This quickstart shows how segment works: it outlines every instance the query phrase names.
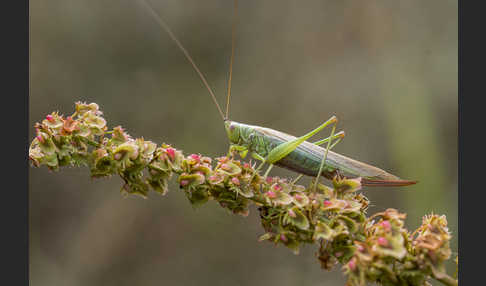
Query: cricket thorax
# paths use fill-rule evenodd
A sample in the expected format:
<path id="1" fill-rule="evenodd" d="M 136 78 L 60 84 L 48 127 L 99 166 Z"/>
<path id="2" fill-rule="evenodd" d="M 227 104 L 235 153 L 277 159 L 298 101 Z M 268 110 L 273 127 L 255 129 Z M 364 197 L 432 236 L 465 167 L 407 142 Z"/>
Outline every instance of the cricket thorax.
<path id="1" fill-rule="evenodd" d="M 266 156 L 266 155 L 272 147 L 267 144 L 262 136 L 262 134 L 258 132 L 257 127 L 232 121 L 226 121 L 225 126 L 229 140 L 233 144 L 247 147 L 249 151 L 255 152 L 262 156 Z"/>

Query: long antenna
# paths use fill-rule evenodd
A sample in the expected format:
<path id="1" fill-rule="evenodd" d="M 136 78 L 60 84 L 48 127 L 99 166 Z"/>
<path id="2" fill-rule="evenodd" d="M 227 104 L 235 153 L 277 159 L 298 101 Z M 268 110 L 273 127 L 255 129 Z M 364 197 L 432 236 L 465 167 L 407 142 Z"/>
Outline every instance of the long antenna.
<path id="1" fill-rule="evenodd" d="M 154 18 L 159 25 L 169 34 L 170 38 L 174 41 L 184 54 L 187 59 L 191 64 L 196 71 L 209 92 L 223 120 L 227 120 L 226 119 L 220 106 L 217 101 L 215 96 L 207 81 L 204 76 L 195 63 L 187 51 L 172 32 L 169 27 L 156 12 L 152 6 L 148 2 L 144 0 L 140 0 L 140 1 L 150 13 Z"/>
<path id="2" fill-rule="evenodd" d="M 226 112 L 225 117 L 228 118 L 229 116 L 229 108 L 231 92 L 232 74 L 232 69 L 234 60 L 235 44 L 235 34 L 237 19 L 236 21 L 237 15 L 238 1 L 236 0 L 234 2 L 234 13 L 233 17 L 232 34 L 232 49 L 231 56 L 229 73 L 228 86 L 227 97 L 226 108 Z"/>

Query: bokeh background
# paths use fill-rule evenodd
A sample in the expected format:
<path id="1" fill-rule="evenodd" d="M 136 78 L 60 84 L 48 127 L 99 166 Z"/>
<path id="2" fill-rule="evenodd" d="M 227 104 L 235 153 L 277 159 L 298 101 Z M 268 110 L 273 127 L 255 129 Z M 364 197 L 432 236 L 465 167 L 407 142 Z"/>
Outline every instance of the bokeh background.
<path id="1" fill-rule="evenodd" d="M 340 119 L 339 126 L 347 135 L 334 151 L 378 166 L 407 179 L 420 180 L 419 184 L 405 188 L 363 190 L 372 202 L 369 214 L 392 207 L 408 214 L 407 227 L 415 230 L 425 213 L 446 214 L 454 236 L 452 247 L 457 252 L 457 70 L 458 34 L 457 1 L 447 0 L 370 1 L 290 0 L 246 0 L 239 3 L 236 53 L 230 114 L 233 120 L 269 127 L 298 136 L 317 126 L 334 114 Z M 194 210 L 173 181 L 167 197 L 151 194 L 148 199 L 120 196 L 121 179 L 117 178 L 91 180 L 87 168 L 66 168 L 57 174 L 43 168 L 30 170 L 30 273 L 31 285 L 342 285 L 345 280 L 338 268 L 332 272 L 321 270 L 315 256 L 316 246 L 305 246 L 297 257 L 286 248 L 256 241 L 263 232 L 254 208 L 247 218 L 231 215 L 212 202 Z M 222 122 L 207 92 L 181 52 L 138 2 L 133 0 L 31 0 L 31 67 L 30 126 L 55 109 L 66 115 L 73 113 L 74 101 L 96 102 L 100 105 L 110 126 L 123 125 L 132 136 L 172 144 L 186 152 L 218 156 L 225 154 L 228 145 Z M 224 102 L 231 46 L 231 27 L 233 4 L 232 0 L 150 0 L 192 55 L 214 89 L 220 102 Z M 276 168 L 274 175 L 291 176 L 295 174 Z"/>

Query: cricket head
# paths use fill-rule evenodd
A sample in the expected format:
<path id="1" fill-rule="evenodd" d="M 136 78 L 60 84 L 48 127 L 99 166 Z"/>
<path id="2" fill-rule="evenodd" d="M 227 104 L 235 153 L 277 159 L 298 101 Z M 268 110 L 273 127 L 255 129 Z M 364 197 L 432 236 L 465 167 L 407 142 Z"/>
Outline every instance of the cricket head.
<path id="1" fill-rule="evenodd" d="M 239 142 L 240 136 L 240 127 L 238 123 L 233 121 L 227 120 L 225 120 L 224 125 L 225 123 L 225 128 L 227 133 L 228 139 L 229 139 L 231 143 L 237 144 Z"/>

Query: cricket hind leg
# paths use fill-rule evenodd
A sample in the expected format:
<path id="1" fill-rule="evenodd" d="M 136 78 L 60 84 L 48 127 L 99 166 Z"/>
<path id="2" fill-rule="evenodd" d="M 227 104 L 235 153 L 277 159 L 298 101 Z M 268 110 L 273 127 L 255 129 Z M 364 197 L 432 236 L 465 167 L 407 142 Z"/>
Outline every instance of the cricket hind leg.
<path id="1" fill-rule="evenodd" d="M 330 136 L 320 142 L 315 142 L 319 144 L 315 145 L 320 145 L 324 143 L 323 141 L 327 142 L 327 144 L 326 149 L 320 164 L 319 170 L 316 177 L 315 182 L 313 186 L 313 192 L 316 192 L 318 182 L 326 161 L 328 153 L 329 150 L 333 147 L 340 141 L 342 137 L 340 137 L 336 140 L 335 144 L 331 145 L 331 144 L 333 140 L 334 134 L 336 127 L 337 123 L 337 119 L 333 124 L 332 122 L 332 128 Z M 344 137 L 344 131 L 342 134 L 343 134 Z"/>
<path id="2" fill-rule="evenodd" d="M 333 142 L 329 149 L 330 150 L 344 138 L 345 134 L 345 132 L 344 131 L 340 131 L 332 136 L 326 138 L 315 142 L 312 144 L 318 145 L 318 146 L 333 140 L 337 140 L 334 142 Z"/>
<path id="3" fill-rule="evenodd" d="M 334 134 L 336 126 L 337 121 L 337 117 L 333 116 L 322 124 L 313 130 L 302 136 L 296 138 L 292 140 L 281 144 L 272 149 L 265 158 L 260 155 L 256 153 L 252 153 L 252 156 L 256 159 L 262 161 L 262 162 L 255 171 L 251 179 L 255 176 L 256 172 L 260 170 L 265 163 L 271 164 L 265 173 L 265 178 L 272 168 L 274 164 L 280 160 L 285 157 L 293 151 L 300 145 L 307 140 L 327 126 L 332 124 L 333 128 L 329 140 L 325 139 L 317 143 L 322 144 L 325 142 L 328 142 L 328 146 L 324 158 L 324 162 L 327 155 L 327 151 L 329 150 L 330 144 L 334 138 Z M 337 137 L 339 141 L 344 134 L 344 132 L 340 132 Z M 320 171 L 322 171 L 323 164 L 321 163 Z"/>
<path id="4" fill-rule="evenodd" d="M 319 141 L 314 142 L 313 144 L 317 145 L 321 145 L 329 141 L 330 140 L 336 140 L 330 144 L 332 145 L 329 147 L 329 151 L 330 150 L 336 145 L 340 142 L 345 135 L 344 131 L 341 131 L 337 133 L 332 137 L 328 137 Z M 299 174 L 292 182 L 292 184 L 296 184 L 304 175 L 305 174 Z M 324 177 L 331 180 L 333 179 L 335 175 L 330 176 L 323 174 Z M 339 175 L 339 173 L 337 169 L 336 171 L 336 175 Z"/>
<path id="5" fill-rule="evenodd" d="M 316 145 L 321 145 L 325 143 L 328 143 L 323 159 L 321 162 L 320 168 L 317 176 L 316 181 L 318 181 L 320 173 L 321 173 L 327 156 L 328 150 L 332 149 L 345 135 L 344 131 L 341 131 L 335 134 L 334 134 L 338 120 L 334 115 L 332 117 L 315 129 L 306 134 L 291 141 L 286 142 L 276 147 L 270 151 L 266 161 L 271 164 L 266 173 L 265 174 L 265 178 L 273 166 L 273 164 L 286 156 L 297 148 L 298 146 L 330 124 L 333 126 L 332 131 L 330 136 L 322 140 L 312 143 Z M 301 173 L 292 183 L 294 184 L 304 176 Z M 336 140 L 334 143 L 331 141 Z M 315 186 L 314 189 L 315 192 Z"/>
<path id="6" fill-rule="evenodd" d="M 277 146 L 270 151 L 266 157 L 266 161 L 271 164 L 273 164 L 282 159 L 296 149 L 300 145 L 304 142 L 309 139 L 320 131 L 327 126 L 331 124 L 335 124 L 337 122 L 337 118 L 333 115 L 331 118 L 322 124 L 318 127 L 304 135 L 283 143 Z"/>
<path id="7" fill-rule="evenodd" d="M 333 116 L 318 127 L 304 135 L 300 137 L 295 138 L 294 140 L 288 141 L 277 146 L 271 150 L 268 154 L 266 158 L 264 158 L 256 153 L 252 153 L 252 155 L 255 159 L 263 161 L 262 162 L 255 171 L 251 178 L 252 180 L 256 173 L 266 162 L 270 164 L 269 168 L 265 173 L 265 178 L 273 167 L 273 163 L 274 164 L 295 150 L 298 146 L 330 124 L 335 124 L 337 121 L 337 117 Z"/>

